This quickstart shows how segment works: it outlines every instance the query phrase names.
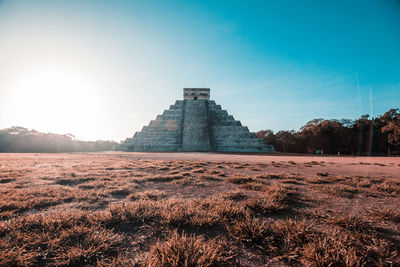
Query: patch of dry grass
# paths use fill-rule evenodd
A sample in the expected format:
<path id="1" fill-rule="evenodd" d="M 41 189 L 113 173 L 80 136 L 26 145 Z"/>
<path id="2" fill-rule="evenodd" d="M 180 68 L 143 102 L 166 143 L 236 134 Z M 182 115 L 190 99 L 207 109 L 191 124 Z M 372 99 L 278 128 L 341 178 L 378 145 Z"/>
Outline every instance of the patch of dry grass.
<path id="1" fill-rule="evenodd" d="M 248 215 L 243 220 L 239 220 L 234 223 L 230 226 L 228 226 L 228 231 L 230 236 L 235 239 L 248 245 L 263 250 L 273 250 L 272 243 L 272 238 L 273 240 L 271 228 L 267 222 L 258 218 L 255 218 Z"/>
<path id="2" fill-rule="evenodd" d="M 200 235 L 199 236 L 189 235 L 189 236 L 184 233 L 180 234 L 175 230 L 170 233 L 165 241 L 158 241 L 152 248 L 148 255 L 146 262 L 146 266 L 166 266 L 170 267 L 191 266 L 231 266 L 234 262 L 233 255 L 227 255 L 225 248 L 214 239 L 209 240 L 205 240 L 204 236 Z"/>
<path id="3" fill-rule="evenodd" d="M 380 208 L 382 209 L 373 209 L 369 210 L 369 214 L 372 216 L 381 220 L 390 221 L 392 221 L 396 223 L 400 223 L 400 210 L 398 209 Z"/>
<path id="4" fill-rule="evenodd" d="M 208 176 L 201 176 L 200 179 L 206 181 L 213 181 L 220 182 L 224 180 L 222 179 L 217 177 L 206 175 Z"/>
<path id="5" fill-rule="evenodd" d="M 267 190 L 267 184 L 263 183 L 255 182 L 249 182 L 240 185 L 240 188 L 248 190 L 259 191 L 263 191 Z"/>
<path id="6" fill-rule="evenodd" d="M 286 176 L 287 175 L 281 174 L 276 174 L 270 173 L 272 174 L 263 174 L 256 176 L 257 178 L 264 179 L 280 179 Z"/>
<path id="7" fill-rule="evenodd" d="M 171 160 L 130 159 L 130 154 L 121 153 L 107 154 L 23 155 L 1 161 L 0 171 L 0 266 L 229 266 L 258 266 L 262 265 L 299 266 L 399 266 L 400 235 L 399 231 L 400 215 L 396 208 L 399 183 L 397 179 L 384 177 L 336 176 L 330 171 L 328 175 L 315 172 L 301 173 L 304 164 L 285 162 L 266 164 L 258 163 L 185 161 Z M 356 216 L 349 216 L 348 212 L 356 202 L 361 207 Z M 324 162 L 306 162 L 311 166 L 324 166 Z M 267 173 L 266 167 L 273 168 L 276 173 Z M 385 208 L 380 208 L 381 203 L 385 203 Z M 290 173 L 284 169 L 290 166 Z M 367 193 L 375 194 L 372 198 Z"/>
<path id="8" fill-rule="evenodd" d="M 179 180 L 174 181 L 174 184 L 185 186 L 193 186 L 202 187 L 206 186 L 206 184 L 200 181 L 200 179 L 192 177 L 188 178 L 186 178 Z"/>
<path id="9" fill-rule="evenodd" d="M 175 180 L 179 180 L 183 178 L 184 176 L 180 174 L 175 174 L 173 175 L 159 175 L 151 177 L 147 177 L 144 181 L 149 182 L 157 182 L 155 183 L 162 182 L 170 182 Z"/>
<path id="10" fill-rule="evenodd" d="M 308 177 L 305 181 L 311 184 L 331 184 L 332 182 L 330 180 L 321 178 L 319 177 Z"/>
<path id="11" fill-rule="evenodd" d="M 0 226 L 1 245 L 0 256 L 0 265 L 4 266 L 6 263 L 10 265 L 38 265 L 42 264 L 59 265 L 86 265 L 95 264 L 100 257 L 113 257 L 119 253 L 119 249 L 122 244 L 123 237 L 111 230 L 105 229 L 91 220 L 86 213 L 78 212 L 62 213 L 45 216 L 41 214 L 35 214 L 13 220 L 12 223 L 2 223 Z"/>
<path id="12" fill-rule="evenodd" d="M 315 184 L 310 187 L 324 193 L 327 193 L 336 196 L 348 198 L 351 198 L 356 194 L 360 192 L 360 190 L 356 188 L 349 186 L 341 184 L 327 185 L 325 185 Z"/>
<path id="13" fill-rule="evenodd" d="M 164 199 L 168 196 L 165 193 L 165 192 L 158 190 L 148 190 L 146 191 L 138 192 L 130 194 L 128 197 L 129 199 L 133 201 L 140 200 L 157 200 Z"/>
<path id="14" fill-rule="evenodd" d="M 256 181 L 253 178 L 249 177 L 230 177 L 226 179 L 224 179 L 228 182 L 235 184 L 244 184 Z"/>
<path id="15" fill-rule="evenodd" d="M 372 235 L 356 234 L 340 231 L 334 231 L 333 233 L 317 236 L 314 237 L 303 249 L 303 254 L 306 261 L 316 266 L 395 266 L 400 264 L 398 248 L 395 247 L 385 240 L 376 237 Z"/>
<path id="16" fill-rule="evenodd" d="M 284 258 L 289 262 L 291 261 L 291 256 L 295 256 L 292 254 L 300 254 L 300 248 L 309 242 L 309 240 L 312 234 L 310 227 L 305 221 L 295 221 L 290 219 L 286 220 L 279 220 L 272 223 L 267 223 L 269 222 L 248 216 L 245 219 L 237 222 L 228 228 L 229 234 L 235 239 L 248 245 L 249 246 L 261 251 L 263 253 Z"/>
<path id="17" fill-rule="evenodd" d="M 396 179 L 388 179 L 382 182 L 383 183 L 373 185 L 372 187 L 373 189 L 383 193 L 390 194 L 400 194 L 400 180 Z"/>
<path id="18" fill-rule="evenodd" d="M 264 214 L 283 211 L 287 209 L 289 205 L 294 199 L 293 192 L 290 192 L 288 188 L 284 186 L 275 184 L 270 186 L 269 186 L 262 192 L 250 198 L 245 202 L 246 206 L 252 211 L 256 213 Z"/>
<path id="19" fill-rule="evenodd" d="M 371 225 L 367 222 L 356 216 L 352 216 L 344 215 L 345 216 L 335 215 L 337 216 L 332 216 L 328 219 L 327 220 L 328 222 L 341 227 L 345 229 L 347 231 L 353 231 L 359 233 L 363 233 L 367 234 L 372 232 Z"/>
<path id="20" fill-rule="evenodd" d="M 224 193 L 222 193 L 221 197 L 226 200 L 238 201 L 242 201 L 248 199 L 249 197 L 246 193 L 240 190 L 233 190 L 235 191 L 231 191 Z"/>

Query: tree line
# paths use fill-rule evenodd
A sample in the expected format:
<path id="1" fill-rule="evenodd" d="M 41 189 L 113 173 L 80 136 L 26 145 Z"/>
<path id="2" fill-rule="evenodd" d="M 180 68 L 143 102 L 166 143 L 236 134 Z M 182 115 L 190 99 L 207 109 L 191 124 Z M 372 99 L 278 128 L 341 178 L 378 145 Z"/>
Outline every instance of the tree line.
<path id="1" fill-rule="evenodd" d="M 400 114 L 399 109 L 391 109 L 383 115 L 376 117 L 371 117 L 368 115 L 364 115 L 355 120 L 343 119 L 339 120 L 333 119 L 332 120 L 318 119 L 311 120 L 298 131 L 280 131 L 275 133 L 271 130 L 262 130 L 257 132 L 257 136 L 264 139 L 266 143 L 274 146 L 276 150 L 281 152 L 304 153 L 346 154 L 353 155 L 400 155 Z"/>
<path id="2" fill-rule="evenodd" d="M 399 109 L 391 109 L 381 116 L 375 117 L 364 115 L 355 120 L 343 119 L 339 120 L 333 119 L 334 120 L 315 119 L 310 121 L 298 131 L 279 131 L 275 133 L 271 130 L 262 130 L 257 132 L 257 136 L 264 139 L 267 144 L 273 145 L 276 151 L 295 153 L 307 153 L 312 154 L 316 153 L 333 154 L 364 155 L 400 155 L 400 113 Z M 74 136 L 70 134 L 62 134 L 42 133 L 22 127 L 12 127 L 6 129 L 0 130 L 0 152 L 52 153 L 63 152 L 88 152 L 117 150 L 120 145 L 112 141 L 83 141 L 75 140 Z"/>
<path id="3" fill-rule="evenodd" d="M 75 140 L 74 136 L 70 134 L 63 134 L 41 133 L 35 130 L 29 130 L 23 127 L 13 127 L 1 130 L 0 131 L 0 152 L 17 153 L 47 153 L 70 152 L 86 152 L 103 151 L 116 150 L 118 143 L 111 141 L 83 141 Z"/>

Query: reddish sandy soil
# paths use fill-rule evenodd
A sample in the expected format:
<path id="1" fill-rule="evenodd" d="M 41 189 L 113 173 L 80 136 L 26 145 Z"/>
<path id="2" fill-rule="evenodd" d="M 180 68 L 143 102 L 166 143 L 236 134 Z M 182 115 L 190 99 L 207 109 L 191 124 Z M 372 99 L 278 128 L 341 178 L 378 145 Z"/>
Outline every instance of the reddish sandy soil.
<path id="1" fill-rule="evenodd" d="M 215 265 L 264 266 L 269 264 L 288 265 L 337 266 L 357 264 L 367 266 L 400 264 L 400 157 L 295 156 L 275 154 L 258 155 L 204 153 L 140 153 L 106 152 L 101 153 L 43 154 L 0 154 L 0 265 L 100 265 L 175 266 L 162 261 L 168 258 L 162 252 L 180 251 L 196 261 L 193 266 L 205 266 L 208 260 Z M 213 251 L 208 256 L 195 254 L 208 249 Z M 201 241 L 192 243 L 186 239 L 185 234 Z M 113 240 L 108 247 L 101 244 Z M 93 239 L 100 232 L 103 236 Z M 190 244 L 196 247 L 190 252 Z M 61 221 L 70 222 L 64 225 Z"/>
<path id="2" fill-rule="evenodd" d="M 341 175 L 353 175 L 374 176 L 378 175 L 389 176 L 400 176 L 400 157 L 376 157 L 326 156 L 291 156 L 278 154 L 266 155 L 225 154 L 215 153 L 127 153 L 120 155 L 132 159 L 178 160 L 197 161 L 224 162 L 253 163 L 261 163 L 270 164 L 274 162 L 278 164 L 284 164 L 279 166 L 270 166 L 271 171 L 275 170 L 284 171 L 285 173 L 298 172 L 305 174 L 313 174 L 320 171 L 332 172 L 332 174 Z M 314 161 L 320 163 L 316 165 L 312 165 L 312 168 L 302 166 L 298 164 L 306 164 Z M 296 164 L 289 164 L 294 161 Z"/>

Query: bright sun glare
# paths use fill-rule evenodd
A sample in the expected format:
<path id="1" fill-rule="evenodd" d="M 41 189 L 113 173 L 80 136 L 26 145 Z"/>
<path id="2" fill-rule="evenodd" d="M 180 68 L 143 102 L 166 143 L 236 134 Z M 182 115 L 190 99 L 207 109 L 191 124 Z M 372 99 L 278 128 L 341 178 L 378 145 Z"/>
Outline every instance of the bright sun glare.
<path id="1" fill-rule="evenodd" d="M 18 125 L 30 127 L 42 131 L 76 134 L 79 138 L 89 138 L 94 125 L 98 122 L 100 116 L 101 104 L 93 84 L 87 81 L 75 72 L 59 68 L 50 67 L 46 68 L 40 68 L 20 74 L 19 79 L 8 87 L 9 94 L 8 99 L 9 110 L 13 110 L 9 113 L 10 121 L 18 122 Z"/>

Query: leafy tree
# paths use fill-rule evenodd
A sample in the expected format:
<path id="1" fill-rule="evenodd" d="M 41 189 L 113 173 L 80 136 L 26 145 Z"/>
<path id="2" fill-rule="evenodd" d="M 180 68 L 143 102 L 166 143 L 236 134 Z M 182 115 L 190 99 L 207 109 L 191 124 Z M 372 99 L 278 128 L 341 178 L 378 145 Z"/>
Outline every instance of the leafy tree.
<path id="1" fill-rule="evenodd" d="M 256 133 L 257 137 L 262 138 L 263 138 L 266 144 L 276 145 L 276 137 L 273 131 L 269 129 L 266 130 L 262 130 Z"/>
<path id="2" fill-rule="evenodd" d="M 265 130 L 257 132 L 257 136 L 264 139 L 266 143 L 274 146 L 277 151 L 303 153 L 314 153 L 318 150 L 322 150 L 326 153 L 331 154 L 349 154 L 372 155 L 393 153 L 400 153 L 400 114 L 399 109 L 391 109 L 383 115 L 373 118 L 368 115 L 363 115 L 357 120 L 342 119 L 338 120 L 327 120 L 320 118 L 312 120 L 307 123 L 297 131 L 280 131 L 274 135 L 273 130 Z"/>
<path id="3" fill-rule="evenodd" d="M 391 109 L 382 116 L 382 120 L 387 124 L 382 128 L 382 133 L 387 135 L 388 151 L 390 151 L 390 149 L 399 149 L 400 145 L 400 114 L 399 109 Z"/>

